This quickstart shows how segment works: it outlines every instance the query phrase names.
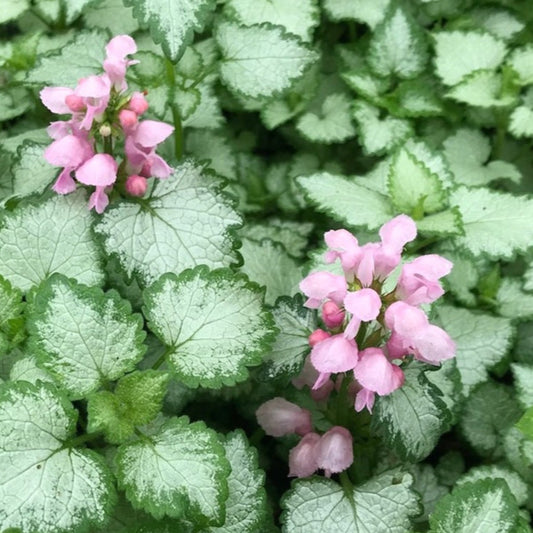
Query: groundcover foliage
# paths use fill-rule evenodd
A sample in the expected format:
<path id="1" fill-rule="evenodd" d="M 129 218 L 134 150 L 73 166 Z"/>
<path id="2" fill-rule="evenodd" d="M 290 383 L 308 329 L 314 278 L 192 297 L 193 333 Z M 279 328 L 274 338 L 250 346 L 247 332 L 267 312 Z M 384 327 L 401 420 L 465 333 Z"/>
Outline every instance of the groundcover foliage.
<path id="1" fill-rule="evenodd" d="M 158 532 L 285 533 L 336 532 L 527 533 L 533 504 L 533 10 L 520 0 L 3 0 L 0 17 L 0 533 L 153 533 Z"/>

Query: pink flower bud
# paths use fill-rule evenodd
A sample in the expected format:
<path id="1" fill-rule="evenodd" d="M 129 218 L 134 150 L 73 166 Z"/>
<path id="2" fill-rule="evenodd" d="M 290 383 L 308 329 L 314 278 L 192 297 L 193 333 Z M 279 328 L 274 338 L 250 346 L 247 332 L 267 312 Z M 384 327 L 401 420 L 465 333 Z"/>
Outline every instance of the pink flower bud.
<path id="1" fill-rule="evenodd" d="M 130 175 L 127 179 L 125 185 L 126 190 L 130 195 L 138 197 L 142 197 L 146 193 L 148 182 L 147 184 L 147 179 L 141 176 L 137 175 Z"/>
<path id="2" fill-rule="evenodd" d="M 118 117 L 121 125 L 123 129 L 127 132 L 133 129 L 137 125 L 138 121 L 137 114 L 133 111 L 126 109 L 122 109 L 119 113 Z"/>
<path id="3" fill-rule="evenodd" d="M 75 94 L 70 94 L 65 97 L 65 102 L 69 109 L 73 112 L 79 112 L 84 110 L 86 106 L 82 97 Z"/>
<path id="4" fill-rule="evenodd" d="M 315 433 L 307 433 L 302 439 L 299 444 L 292 449 L 289 454 L 289 465 L 290 469 L 289 473 L 289 477 L 306 477 L 311 475 L 318 469 L 315 452 L 317 445 L 320 441 L 320 436 Z"/>
<path id="5" fill-rule="evenodd" d="M 134 92 L 127 108 L 134 112 L 138 115 L 142 115 L 148 109 L 149 105 L 143 94 L 139 92 Z"/>
<path id="6" fill-rule="evenodd" d="M 331 336 L 331 334 L 321 329 L 315 329 L 317 330 L 313 331 L 309 337 L 309 345 L 312 347 Z"/>
<path id="7" fill-rule="evenodd" d="M 334 302 L 330 300 L 330 301 L 325 302 L 322 308 L 322 318 L 326 326 L 331 329 L 334 329 L 338 327 L 343 323 L 345 316 L 344 311 Z"/>
<path id="8" fill-rule="evenodd" d="M 346 428 L 339 426 L 334 426 L 321 437 L 315 449 L 317 466 L 325 471 L 325 476 L 330 477 L 332 473 L 338 473 L 348 468 L 353 463 L 353 443 L 351 434 Z"/>
<path id="9" fill-rule="evenodd" d="M 303 435 L 311 431 L 312 426 L 311 421 L 311 413 L 307 410 L 300 407 L 280 397 L 277 397 L 264 403 L 257 409 L 256 414 L 258 422 L 267 435 L 278 437 L 295 433 Z"/>

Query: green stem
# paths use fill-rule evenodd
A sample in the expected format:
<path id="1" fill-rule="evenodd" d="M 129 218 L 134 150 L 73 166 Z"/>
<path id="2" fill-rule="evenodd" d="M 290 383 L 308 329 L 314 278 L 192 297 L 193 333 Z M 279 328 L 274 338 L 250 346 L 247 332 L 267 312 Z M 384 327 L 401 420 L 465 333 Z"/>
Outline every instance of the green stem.
<path id="1" fill-rule="evenodd" d="M 168 356 L 174 349 L 174 347 L 170 346 L 171 347 L 167 347 L 163 354 L 160 356 L 152 366 L 152 370 L 157 370 L 166 360 Z"/>
<path id="2" fill-rule="evenodd" d="M 110 134 L 109 136 L 103 137 L 103 145 L 104 153 L 108 154 L 112 156 L 113 156 L 112 136 Z"/>
<path id="3" fill-rule="evenodd" d="M 172 102 L 171 107 L 175 131 L 174 132 L 174 150 L 176 159 L 180 160 L 183 155 L 183 130 L 180 112 L 178 106 L 174 103 L 176 90 L 176 86 L 175 65 L 168 59 L 166 59 L 166 70 L 167 78 L 170 89 L 170 101 Z"/>
<path id="4" fill-rule="evenodd" d="M 354 507 L 353 490 L 353 486 L 350 479 L 347 471 L 344 471 L 339 474 L 339 480 L 345 494 L 353 507 Z"/>
<path id="5" fill-rule="evenodd" d="M 65 442 L 63 448 L 71 448 L 76 447 L 87 442 L 89 442 L 98 438 L 102 437 L 102 432 L 94 432 L 90 433 L 87 433 L 73 438 Z"/>

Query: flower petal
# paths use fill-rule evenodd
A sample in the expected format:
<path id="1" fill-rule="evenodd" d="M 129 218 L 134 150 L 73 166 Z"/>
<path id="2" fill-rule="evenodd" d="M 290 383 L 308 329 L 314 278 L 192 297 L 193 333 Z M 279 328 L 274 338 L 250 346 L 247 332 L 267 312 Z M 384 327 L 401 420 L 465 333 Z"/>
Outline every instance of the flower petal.
<path id="1" fill-rule="evenodd" d="M 356 365 L 358 361 L 358 351 L 357 346 L 354 340 L 346 339 L 342 334 L 338 334 L 324 340 L 313 347 L 311 353 L 311 361 L 316 370 L 322 373 L 333 373 L 344 372 L 353 369 Z"/>
<path id="2" fill-rule="evenodd" d="M 117 176 L 116 176 L 118 165 L 114 158 L 108 154 L 96 154 L 84 163 L 76 172 L 76 179 L 82 184 L 103 187 L 111 185 L 116 181 Z"/>
<path id="3" fill-rule="evenodd" d="M 175 128 L 163 122 L 150 120 L 145 120 L 140 122 L 136 130 L 133 135 L 133 138 L 135 142 L 146 148 L 150 148 L 154 147 L 163 141 L 172 134 Z"/>
<path id="4" fill-rule="evenodd" d="M 364 388 L 377 393 L 381 396 L 389 394 L 401 386 L 404 381 L 403 371 L 398 366 L 391 363 L 380 348 L 368 348 L 360 352 L 360 359 L 357 365 L 354 369 L 354 375 L 358 381 Z"/>
<path id="5" fill-rule="evenodd" d="M 72 112 L 65 102 L 67 96 L 74 94 L 74 92 L 71 88 L 61 87 L 45 87 L 40 92 L 40 98 L 43 104 L 51 111 L 58 114 L 71 114 Z"/>

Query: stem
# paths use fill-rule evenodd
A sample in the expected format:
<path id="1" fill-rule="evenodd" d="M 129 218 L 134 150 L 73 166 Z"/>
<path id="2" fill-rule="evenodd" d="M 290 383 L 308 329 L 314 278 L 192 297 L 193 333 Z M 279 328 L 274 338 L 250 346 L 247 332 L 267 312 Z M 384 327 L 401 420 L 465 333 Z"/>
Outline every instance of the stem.
<path id="1" fill-rule="evenodd" d="M 63 448 L 72 448 L 101 437 L 103 432 L 93 432 L 91 433 L 87 433 L 73 438 L 64 443 Z"/>
<path id="2" fill-rule="evenodd" d="M 171 346 L 166 348 L 166 349 L 163 353 L 156 361 L 152 366 L 152 369 L 155 370 L 159 368 L 165 361 L 168 355 L 174 350 L 174 346 Z"/>
<path id="3" fill-rule="evenodd" d="M 178 107 L 174 102 L 175 98 L 176 88 L 175 65 L 168 59 L 166 59 L 166 68 L 167 78 L 170 88 L 170 101 L 172 102 L 171 107 L 175 131 L 174 132 L 174 149 L 176 158 L 179 160 L 183 157 L 183 130 L 181 116 Z"/>
<path id="4" fill-rule="evenodd" d="M 110 134 L 109 136 L 103 137 L 103 148 L 105 153 L 110 155 L 113 156 L 113 153 L 112 138 Z"/>
<path id="5" fill-rule="evenodd" d="M 353 496 L 353 486 L 349 477 L 347 471 L 344 471 L 339 474 L 339 480 L 343 489 L 345 494 L 353 507 L 355 507 Z"/>

